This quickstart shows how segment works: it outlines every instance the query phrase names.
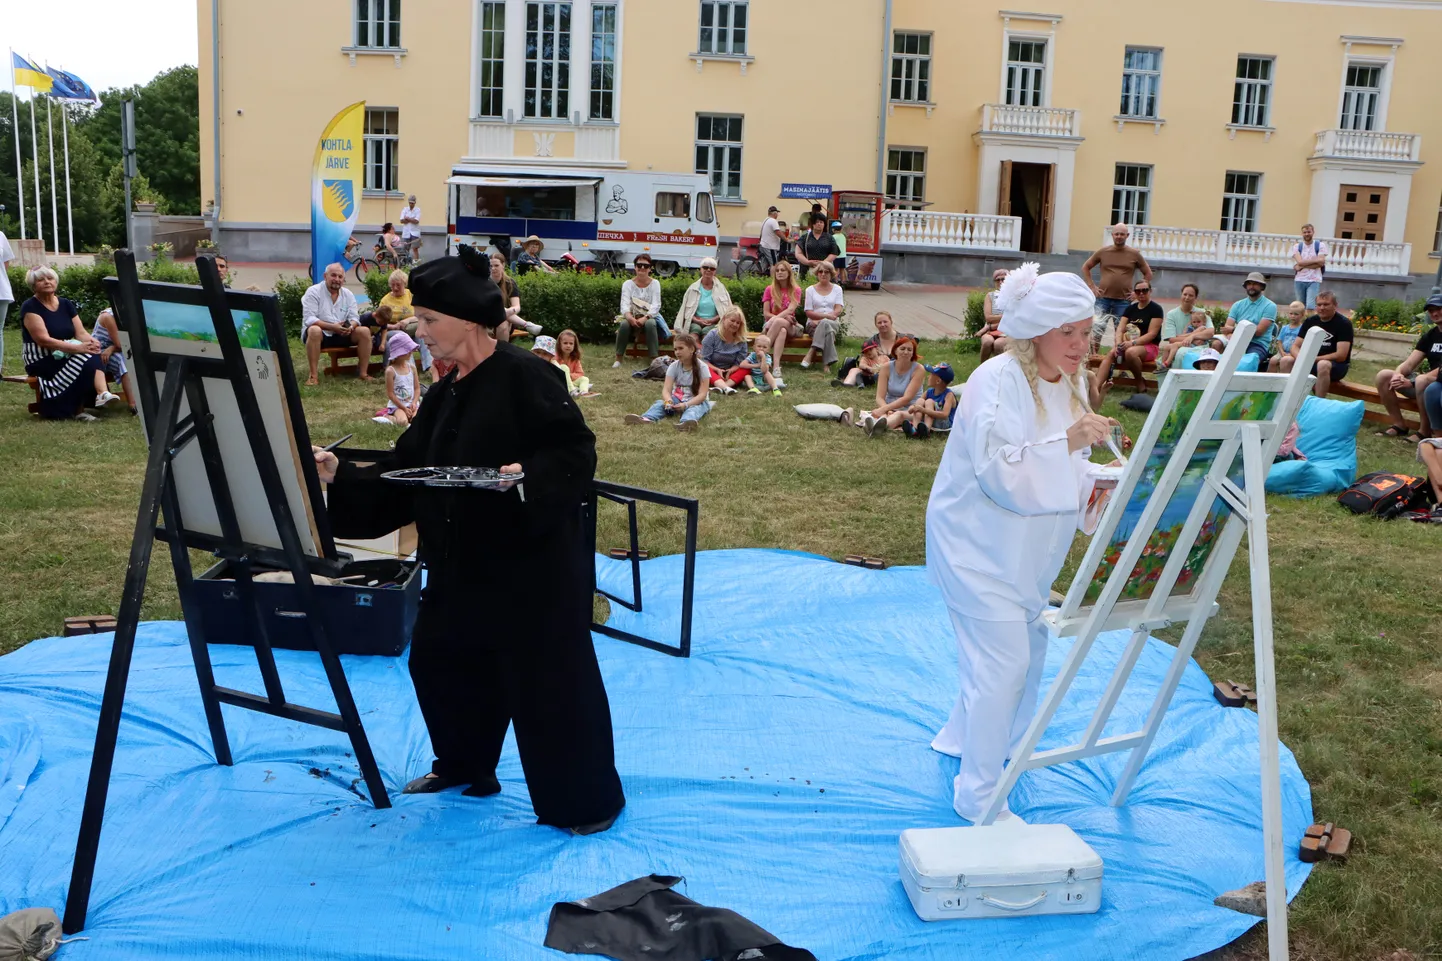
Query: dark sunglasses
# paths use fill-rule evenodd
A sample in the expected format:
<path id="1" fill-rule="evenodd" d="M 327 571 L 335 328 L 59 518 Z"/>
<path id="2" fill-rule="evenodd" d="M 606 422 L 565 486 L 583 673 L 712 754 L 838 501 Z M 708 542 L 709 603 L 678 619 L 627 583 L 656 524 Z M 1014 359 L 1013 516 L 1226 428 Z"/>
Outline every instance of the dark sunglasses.
<path id="1" fill-rule="evenodd" d="M 1135 293 L 1151 292 L 1151 287 L 1138 287 L 1133 289 Z"/>
<path id="2" fill-rule="evenodd" d="M 635 265 L 634 265 L 636 270 L 650 270 L 652 265 L 644 263 L 640 263 Z"/>

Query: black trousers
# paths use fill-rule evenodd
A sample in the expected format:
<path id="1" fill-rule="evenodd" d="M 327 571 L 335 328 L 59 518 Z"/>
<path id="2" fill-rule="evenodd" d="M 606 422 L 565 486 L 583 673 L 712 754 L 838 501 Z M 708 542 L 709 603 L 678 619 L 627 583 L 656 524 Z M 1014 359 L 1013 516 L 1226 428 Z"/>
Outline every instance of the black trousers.
<path id="1" fill-rule="evenodd" d="M 411 645 L 410 672 L 436 757 L 432 769 L 434 774 L 472 783 L 494 775 L 508 727 L 514 723 L 519 754 L 538 822 L 565 828 L 613 818 L 624 805 L 624 794 L 614 762 L 613 736 L 609 704 L 589 630 L 590 612 L 565 603 L 511 617 L 484 604 L 468 608 L 466 619 L 447 617 L 423 604 Z"/>

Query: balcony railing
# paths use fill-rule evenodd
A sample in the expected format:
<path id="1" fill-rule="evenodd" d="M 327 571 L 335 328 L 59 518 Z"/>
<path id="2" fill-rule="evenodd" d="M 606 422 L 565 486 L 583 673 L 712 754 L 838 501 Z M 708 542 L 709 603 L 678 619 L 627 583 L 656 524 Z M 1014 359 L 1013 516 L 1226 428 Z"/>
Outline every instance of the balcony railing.
<path id="1" fill-rule="evenodd" d="M 1080 137 L 1080 112 L 1074 109 L 997 104 L 983 104 L 982 110 L 981 132 L 986 133 L 999 133 L 1043 137 Z"/>
<path id="2" fill-rule="evenodd" d="M 941 250 L 986 249 L 1020 250 L 1021 217 L 892 209 L 884 213 L 882 223 L 882 242 L 935 248 Z"/>
<path id="3" fill-rule="evenodd" d="M 1252 269 L 1291 270 L 1294 266 L 1292 252 L 1299 236 L 1211 230 L 1160 226 L 1139 226 L 1134 228 L 1129 242 L 1149 260 L 1216 264 Z M 1411 245 L 1328 238 L 1323 238 L 1328 247 L 1327 270 L 1345 273 L 1403 275 L 1410 273 Z M 1112 241 L 1108 231 L 1102 243 L 1109 245 Z"/>
<path id="4" fill-rule="evenodd" d="M 1331 129 L 1317 132 L 1314 157 L 1334 157 L 1388 161 L 1420 161 L 1421 136 L 1417 134 L 1374 131 Z"/>

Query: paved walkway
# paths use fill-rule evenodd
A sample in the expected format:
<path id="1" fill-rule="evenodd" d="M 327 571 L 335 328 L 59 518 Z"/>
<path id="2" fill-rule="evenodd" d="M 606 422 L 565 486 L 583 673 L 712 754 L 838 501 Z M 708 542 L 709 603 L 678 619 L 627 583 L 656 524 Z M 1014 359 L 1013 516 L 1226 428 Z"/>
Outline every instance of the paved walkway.
<path id="1" fill-rule="evenodd" d="M 885 284 L 880 291 L 845 290 L 844 297 L 852 312 L 850 326 L 852 334 L 865 336 L 874 330 L 872 319 L 877 311 L 885 310 L 891 314 L 896 329 L 926 339 L 955 338 L 962 336 L 968 295 L 972 288 L 924 285 Z"/>

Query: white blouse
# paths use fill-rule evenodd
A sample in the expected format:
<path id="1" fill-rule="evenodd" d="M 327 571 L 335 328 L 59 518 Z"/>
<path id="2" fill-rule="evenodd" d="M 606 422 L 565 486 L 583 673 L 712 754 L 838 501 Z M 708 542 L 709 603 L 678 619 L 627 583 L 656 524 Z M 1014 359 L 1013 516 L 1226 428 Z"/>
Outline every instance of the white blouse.
<path id="1" fill-rule="evenodd" d="M 1034 620 L 1046 606 L 1049 590 L 1061 569 L 1076 531 L 1084 528 L 1093 481 L 1088 474 L 1090 448 L 1069 454 L 1066 431 L 1080 416 L 1066 382 L 1038 383 L 1045 414 L 1040 417 L 1027 379 L 1013 355 L 1003 354 L 978 367 L 965 385 L 931 493 L 926 518 L 927 571 L 950 609 L 981 620 Z"/>

